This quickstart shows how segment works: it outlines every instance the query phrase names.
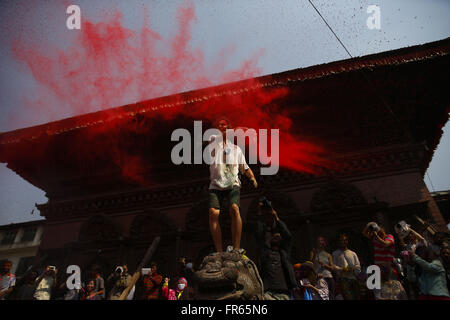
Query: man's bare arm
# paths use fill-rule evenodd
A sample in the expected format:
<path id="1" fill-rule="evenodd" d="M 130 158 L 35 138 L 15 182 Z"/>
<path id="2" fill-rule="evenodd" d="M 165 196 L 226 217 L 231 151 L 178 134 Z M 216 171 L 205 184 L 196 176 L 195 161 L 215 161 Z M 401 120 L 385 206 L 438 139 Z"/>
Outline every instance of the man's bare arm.
<path id="1" fill-rule="evenodd" d="M 375 240 L 385 247 L 389 247 L 394 244 L 393 243 L 389 241 L 387 241 L 381 238 L 378 234 L 379 233 L 374 233 L 375 237 Z"/>
<path id="2" fill-rule="evenodd" d="M 363 236 L 369 239 L 372 239 L 371 235 L 368 231 L 368 226 L 366 226 L 362 232 Z"/>

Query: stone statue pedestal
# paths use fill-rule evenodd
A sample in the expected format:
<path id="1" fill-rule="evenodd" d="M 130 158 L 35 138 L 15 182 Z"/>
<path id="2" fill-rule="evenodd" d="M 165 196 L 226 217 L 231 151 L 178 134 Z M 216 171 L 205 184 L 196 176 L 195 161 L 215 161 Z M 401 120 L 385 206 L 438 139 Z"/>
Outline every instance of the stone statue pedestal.
<path id="1" fill-rule="evenodd" d="M 231 252 L 213 253 L 205 257 L 199 269 L 195 274 L 195 299 L 200 300 L 263 300 L 264 292 L 263 283 L 256 266 L 254 262 L 244 255 L 241 254 L 236 251 Z"/>

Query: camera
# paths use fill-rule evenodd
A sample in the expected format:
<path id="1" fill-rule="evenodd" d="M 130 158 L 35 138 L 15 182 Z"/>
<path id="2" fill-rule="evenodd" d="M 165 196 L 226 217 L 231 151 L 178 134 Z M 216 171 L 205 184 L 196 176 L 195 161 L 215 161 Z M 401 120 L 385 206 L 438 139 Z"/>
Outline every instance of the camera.
<path id="1" fill-rule="evenodd" d="M 410 231 L 410 225 L 408 225 L 405 221 L 401 221 L 397 223 L 394 228 L 396 232 L 400 238 L 404 238 L 409 235 Z"/>
<path id="2" fill-rule="evenodd" d="M 262 204 L 263 209 L 264 208 L 268 208 L 272 209 L 272 205 L 271 201 L 267 200 L 268 199 L 264 196 L 263 196 L 259 198 L 259 200 Z"/>

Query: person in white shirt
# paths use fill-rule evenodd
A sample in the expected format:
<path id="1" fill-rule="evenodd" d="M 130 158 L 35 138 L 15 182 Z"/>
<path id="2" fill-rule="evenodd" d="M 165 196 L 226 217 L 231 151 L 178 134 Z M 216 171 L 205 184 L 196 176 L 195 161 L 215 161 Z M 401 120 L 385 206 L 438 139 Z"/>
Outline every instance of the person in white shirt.
<path id="1" fill-rule="evenodd" d="M 339 249 L 335 250 L 332 255 L 332 259 L 334 264 L 334 268 L 337 272 L 338 279 L 338 284 L 340 292 L 345 300 L 360 300 L 360 294 L 359 283 L 356 276 L 358 274 L 361 272 L 361 266 L 357 254 L 349 249 L 348 248 L 348 236 L 345 234 L 341 234 L 339 237 Z"/>
<path id="2" fill-rule="evenodd" d="M 231 218 L 232 246 L 231 250 L 244 251 L 240 248 L 240 244 L 242 229 L 242 222 L 240 214 L 240 189 L 241 185 L 238 174 L 240 173 L 248 177 L 252 182 L 255 188 L 257 188 L 257 183 L 253 173 L 247 164 L 243 153 L 241 149 L 230 141 L 226 139 L 226 130 L 231 128 L 230 122 L 226 118 L 221 118 L 217 123 L 217 129 L 221 132 L 222 136 L 217 138 L 209 145 L 211 158 L 210 171 L 209 202 L 209 223 L 211 235 L 217 252 L 222 252 L 222 236 L 219 221 L 220 209 L 222 205 L 224 198 L 228 198 L 229 207 L 229 211 Z"/>

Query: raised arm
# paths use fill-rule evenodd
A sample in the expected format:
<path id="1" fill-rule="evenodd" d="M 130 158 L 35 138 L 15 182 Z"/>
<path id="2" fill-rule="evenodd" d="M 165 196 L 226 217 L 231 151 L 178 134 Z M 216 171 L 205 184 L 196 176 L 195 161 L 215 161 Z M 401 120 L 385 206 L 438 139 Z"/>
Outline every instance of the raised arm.
<path id="1" fill-rule="evenodd" d="M 371 234 L 368 230 L 368 227 L 370 226 L 366 225 L 362 232 L 362 235 L 367 238 L 370 239 L 372 239 Z"/>
<path id="2" fill-rule="evenodd" d="M 169 282 L 169 278 L 166 277 L 164 280 L 164 282 L 162 286 L 162 294 L 164 298 L 168 300 L 169 298 L 169 285 L 168 287 Z"/>
<path id="3" fill-rule="evenodd" d="M 422 236 L 414 230 L 412 229 L 410 229 L 410 233 L 411 232 L 417 237 L 419 241 L 423 241 L 425 240 L 423 236 Z"/>
<path id="4" fill-rule="evenodd" d="M 35 280 L 36 286 L 40 285 L 39 284 L 45 276 L 47 271 L 49 270 L 47 266 L 46 268 L 40 276 Z"/>
<path id="5" fill-rule="evenodd" d="M 387 240 L 382 239 L 378 234 L 379 233 L 374 233 L 375 237 L 375 240 L 385 247 L 389 247 L 394 245 L 394 240 L 393 236 L 387 236 L 386 238 Z"/>

